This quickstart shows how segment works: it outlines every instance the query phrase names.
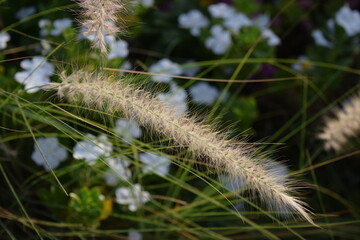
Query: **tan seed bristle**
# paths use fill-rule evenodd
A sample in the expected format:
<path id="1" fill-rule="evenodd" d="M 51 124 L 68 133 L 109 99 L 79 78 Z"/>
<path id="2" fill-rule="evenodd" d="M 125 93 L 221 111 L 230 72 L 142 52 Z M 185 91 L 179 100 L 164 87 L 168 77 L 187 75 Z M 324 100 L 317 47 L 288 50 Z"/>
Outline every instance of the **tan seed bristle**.
<path id="1" fill-rule="evenodd" d="M 122 112 L 127 118 L 136 120 L 144 126 L 150 127 L 159 133 L 171 139 L 178 144 L 187 148 L 198 156 L 208 159 L 217 169 L 225 169 L 231 176 L 242 179 L 250 189 L 258 194 L 263 202 L 272 210 L 281 212 L 285 209 L 290 212 L 294 212 L 313 224 L 312 219 L 301 201 L 290 193 L 294 192 L 295 184 L 288 177 L 277 173 L 276 169 L 278 165 L 270 159 L 243 145 L 232 145 L 233 140 L 228 139 L 223 134 L 213 131 L 209 125 L 202 124 L 194 118 L 187 116 L 178 117 L 175 110 L 171 110 L 169 106 L 157 100 L 151 94 L 128 83 L 123 79 L 115 79 L 120 77 L 109 76 L 103 73 L 95 73 L 79 70 L 69 75 L 61 74 L 62 84 L 52 83 L 49 88 L 57 90 L 59 96 L 63 96 L 71 102 L 82 101 L 85 105 L 111 113 Z"/>
<path id="2" fill-rule="evenodd" d="M 125 30 L 121 23 L 122 19 L 119 19 L 119 13 L 124 13 L 126 9 L 125 8 L 124 0 L 75 0 L 83 10 L 79 13 L 82 25 L 87 29 L 84 35 L 95 35 L 95 39 L 93 42 L 93 48 L 99 48 L 102 54 L 106 54 L 107 52 L 105 37 L 109 35 L 115 35 Z"/>
<path id="3" fill-rule="evenodd" d="M 339 152 L 345 148 L 351 138 L 358 136 L 360 133 L 360 95 L 359 93 L 354 96 L 342 104 L 342 109 L 338 108 L 333 111 L 334 118 L 326 118 L 324 122 L 324 126 L 321 133 L 318 134 L 318 138 L 324 141 L 324 147 L 326 151 L 333 150 Z"/>

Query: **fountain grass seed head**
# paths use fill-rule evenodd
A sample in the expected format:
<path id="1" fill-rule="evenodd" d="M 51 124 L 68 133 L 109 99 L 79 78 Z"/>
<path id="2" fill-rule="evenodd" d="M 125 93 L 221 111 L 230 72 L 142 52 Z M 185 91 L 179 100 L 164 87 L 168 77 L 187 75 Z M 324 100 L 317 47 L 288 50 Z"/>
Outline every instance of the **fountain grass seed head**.
<path id="1" fill-rule="evenodd" d="M 318 138 L 324 141 L 324 147 L 326 151 L 333 150 L 339 152 L 345 148 L 351 138 L 358 136 L 360 133 L 360 93 L 358 93 L 352 97 L 342 104 L 342 108 L 336 108 L 333 112 L 334 117 L 332 118 L 327 117 L 324 122 L 324 126 L 321 133 L 318 134 Z"/>
<path id="2" fill-rule="evenodd" d="M 98 109 L 110 113 L 121 112 L 126 118 L 136 120 L 145 127 L 150 128 L 168 138 L 172 139 L 176 144 L 187 148 L 198 156 L 208 160 L 217 170 L 223 169 L 230 175 L 236 178 L 241 178 L 251 191 L 259 196 L 263 203 L 266 203 L 270 210 L 282 212 L 285 208 L 288 212 L 294 212 L 313 224 L 312 219 L 302 201 L 292 195 L 296 190 L 296 182 L 281 174 L 275 174 L 278 164 L 257 150 L 246 145 L 233 145 L 234 140 L 228 139 L 226 135 L 213 130 L 211 126 L 201 123 L 194 118 L 185 114 L 179 117 L 171 106 L 159 101 L 149 93 L 126 81 L 123 76 L 108 75 L 102 72 L 93 72 L 78 70 L 69 75 L 64 73 L 60 75 L 62 83 L 52 83 L 48 87 L 57 91 L 58 96 L 66 98 L 69 102 L 80 102 L 89 107 Z"/>
<path id="3" fill-rule="evenodd" d="M 125 28 L 124 22 L 118 15 L 126 12 L 126 7 L 125 0 L 74 0 L 78 3 L 82 10 L 80 12 L 79 16 L 79 20 L 83 26 L 86 30 L 84 34 L 88 36 L 93 35 L 94 36 L 93 47 L 95 48 L 99 48 L 102 54 L 107 54 L 106 40 L 105 36 L 114 36 L 119 33 L 124 32 Z"/>

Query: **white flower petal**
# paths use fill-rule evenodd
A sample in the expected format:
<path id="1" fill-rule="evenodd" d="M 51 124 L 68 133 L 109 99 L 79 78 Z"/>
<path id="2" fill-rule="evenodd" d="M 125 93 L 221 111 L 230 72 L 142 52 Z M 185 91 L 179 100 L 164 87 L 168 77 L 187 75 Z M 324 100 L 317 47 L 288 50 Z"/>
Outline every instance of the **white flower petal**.
<path id="1" fill-rule="evenodd" d="M 220 93 L 218 89 L 205 82 L 201 82 L 194 85 L 195 86 L 190 87 L 189 91 L 192 98 L 195 103 L 202 104 L 209 106 L 213 104 L 217 99 L 219 97 Z"/>
<path id="2" fill-rule="evenodd" d="M 31 156 L 33 161 L 37 164 L 42 166 L 47 170 L 49 170 L 45 160 L 43 159 L 43 155 L 44 155 L 50 166 L 53 169 L 57 168 L 60 163 L 66 160 L 68 154 L 65 148 L 62 147 L 59 143 L 57 138 L 55 137 L 42 137 L 37 139 L 37 141 L 39 148 L 38 148 L 36 144 L 34 142 L 34 151 Z M 42 151 L 40 153 L 39 147 Z"/>

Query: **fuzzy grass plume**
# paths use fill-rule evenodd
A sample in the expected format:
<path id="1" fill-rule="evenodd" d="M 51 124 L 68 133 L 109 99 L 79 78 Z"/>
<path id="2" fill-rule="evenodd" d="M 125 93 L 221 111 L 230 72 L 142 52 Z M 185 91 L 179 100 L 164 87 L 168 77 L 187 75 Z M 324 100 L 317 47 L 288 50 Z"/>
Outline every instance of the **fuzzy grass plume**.
<path id="1" fill-rule="evenodd" d="M 236 178 L 241 178 L 250 190 L 258 195 L 265 204 L 273 211 L 296 213 L 311 223 L 314 223 L 303 203 L 297 198 L 291 195 L 294 191 L 295 183 L 286 176 L 278 173 L 278 164 L 258 152 L 243 145 L 232 145 L 233 140 L 229 139 L 223 134 L 212 130 L 210 126 L 201 123 L 194 118 L 186 115 L 179 117 L 171 107 L 159 101 L 149 93 L 129 83 L 117 76 L 78 70 L 69 75 L 61 74 L 62 83 L 53 83 L 48 87 L 57 91 L 58 96 L 66 98 L 70 102 L 81 102 L 85 105 L 111 113 L 122 112 L 127 118 L 136 120 L 144 126 L 150 127 L 159 133 L 171 139 L 181 146 L 186 147 L 198 156 L 207 159 L 218 169 L 224 169 L 227 173 Z"/>
<path id="2" fill-rule="evenodd" d="M 360 92 L 342 104 L 342 107 L 333 111 L 334 118 L 326 118 L 324 122 L 324 126 L 321 133 L 318 134 L 318 138 L 324 141 L 324 149 L 328 151 L 333 150 L 337 152 L 342 151 L 348 143 L 351 138 L 360 135 Z"/>
<path id="3" fill-rule="evenodd" d="M 106 36 L 114 35 L 114 36 L 120 32 L 124 31 L 124 26 L 118 23 L 120 22 L 121 24 L 121 20 L 117 14 L 125 12 L 125 7 L 124 0 L 76 0 L 76 1 L 82 9 L 80 13 L 81 18 L 80 21 L 86 30 L 85 35 L 94 35 L 93 48 L 99 48 L 102 54 L 107 54 L 106 41 Z"/>

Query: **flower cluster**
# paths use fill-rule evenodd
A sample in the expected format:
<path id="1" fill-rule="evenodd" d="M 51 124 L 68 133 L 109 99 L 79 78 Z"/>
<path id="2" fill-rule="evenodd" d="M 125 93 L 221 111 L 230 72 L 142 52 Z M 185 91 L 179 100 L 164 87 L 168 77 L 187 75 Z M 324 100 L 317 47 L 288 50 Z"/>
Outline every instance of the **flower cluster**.
<path id="1" fill-rule="evenodd" d="M 131 171 L 127 168 L 130 166 L 130 162 L 127 161 L 120 158 L 106 158 L 106 160 L 105 160 L 109 167 L 109 169 L 104 175 L 104 179 L 107 185 L 114 186 L 118 184 L 119 180 L 124 181 L 129 181 L 131 177 Z"/>
<path id="2" fill-rule="evenodd" d="M 168 59 L 162 59 L 157 62 L 151 65 L 149 69 L 150 72 L 154 73 L 151 79 L 155 82 L 159 82 L 166 83 L 170 85 L 170 91 L 165 93 L 161 93 L 157 94 L 157 98 L 162 102 L 166 102 L 173 111 L 175 111 L 177 116 L 181 116 L 188 110 L 187 95 L 186 91 L 173 81 L 172 77 L 167 75 L 179 75 L 194 76 L 198 72 L 200 68 L 196 66 L 182 69 L 179 64 L 172 61 Z M 213 104 L 218 97 L 219 93 L 218 89 L 214 87 L 207 83 L 200 83 L 196 84 L 190 88 L 190 95 L 194 103 L 201 104 L 209 106 Z M 189 61 L 188 64 L 192 64 L 192 61 Z"/>
<path id="3" fill-rule="evenodd" d="M 205 40 L 205 45 L 208 49 L 212 50 L 214 54 L 221 55 L 225 54 L 233 44 L 231 34 L 239 34 L 242 28 L 253 26 L 257 27 L 262 31 L 262 36 L 267 42 L 269 46 L 278 46 L 281 42 L 280 38 L 268 27 L 270 20 L 267 15 L 260 15 L 252 19 L 251 19 L 243 13 L 239 12 L 233 7 L 225 3 L 218 3 L 209 6 L 208 11 L 212 19 L 216 20 L 214 25 L 211 26 L 209 36 Z M 179 15 L 178 21 L 180 28 L 189 29 L 191 34 L 194 36 L 200 36 L 201 30 L 207 28 L 210 24 L 210 20 L 198 10 L 193 9 L 186 13 Z M 221 24 L 218 23 L 218 20 L 221 20 Z"/>
<path id="4" fill-rule="evenodd" d="M 118 58 L 126 58 L 129 53 L 128 44 L 125 40 L 116 39 L 115 35 L 107 32 L 106 30 L 103 30 L 104 39 L 102 44 L 104 44 L 104 48 L 106 48 L 106 53 L 107 51 L 106 58 L 110 60 Z M 99 42 L 98 37 L 95 33 L 89 33 L 88 29 L 87 28 L 83 26 L 78 36 L 78 39 L 86 39 L 93 43 L 94 45 L 98 40 Z"/>
<path id="5" fill-rule="evenodd" d="M 40 36 L 43 37 L 48 36 L 46 35 L 58 36 L 66 29 L 72 26 L 72 20 L 68 18 L 61 18 L 63 19 L 58 19 L 52 22 L 48 19 L 41 19 L 38 24 L 40 29 Z"/>
<path id="6" fill-rule="evenodd" d="M 61 146 L 57 138 L 55 137 L 43 137 L 37 139 L 37 143 L 34 143 L 34 147 L 35 151 L 32 153 L 31 157 L 34 162 L 39 165 L 42 166 L 47 170 L 54 169 L 58 167 L 60 163 L 66 160 L 68 155 L 66 149 Z"/>
<path id="7" fill-rule="evenodd" d="M 50 63 L 43 57 L 37 56 L 31 59 L 22 60 L 20 64 L 25 71 L 17 72 L 14 77 L 17 82 L 25 85 L 25 90 L 29 93 L 34 93 L 40 90 L 43 86 L 47 85 L 50 81 L 50 77 L 54 74 L 54 66 Z"/>
<path id="8" fill-rule="evenodd" d="M 100 135 L 99 137 L 95 137 L 94 135 L 88 133 L 87 135 L 86 133 L 86 139 L 81 141 L 77 142 L 73 150 L 73 157 L 76 159 L 83 159 L 91 165 L 95 164 L 97 159 L 102 156 L 107 157 L 109 157 L 112 151 L 113 147 L 112 143 L 109 141 L 106 135 Z"/>
<path id="9" fill-rule="evenodd" d="M 352 10 L 348 5 L 344 5 L 335 13 L 335 17 L 327 20 L 326 27 L 325 31 L 319 30 L 321 29 L 316 29 L 312 31 L 312 36 L 314 40 L 316 45 L 321 46 L 327 48 L 333 48 L 334 44 L 336 41 L 336 30 L 335 26 L 337 25 L 341 27 L 345 32 L 348 37 L 354 37 L 360 33 L 360 12 L 356 10 Z M 327 34 L 325 36 L 324 32 Z"/>
<path id="10" fill-rule="evenodd" d="M 126 142 L 131 143 L 133 138 L 140 138 L 142 134 L 142 132 L 140 126 L 133 120 L 119 119 L 116 121 L 116 125 L 114 129 L 116 133 L 123 137 L 123 138 Z"/>
<path id="11" fill-rule="evenodd" d="M 124 205 L 128 205 L 129 210 L 132 211 L 136 211 L 140 206 L 144 204 L 150 200 L 150 193 L 146 191 L 143 191 L 141 185 L 139 184 L 134 184 L 134 186 L 128 187 L 121 187 L 117 188 L 115 193 L 116 197 L 116 202 L 119 204 Z"/>
<path id="12" fill-rule="evenodd" d="M 169 160 L 169 158 L 163 155 L 160 155 L 153 152 L 146 152 L 140 154 L 139 157 L 140 161 L 145 165 L 142 168 L 143 173 L 147 174 L 148 173 L 155 173 L 160 176 L 165 176 L 168 174 L 170 165 L 171 163 Z"/>

